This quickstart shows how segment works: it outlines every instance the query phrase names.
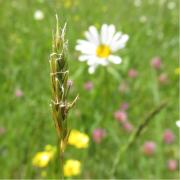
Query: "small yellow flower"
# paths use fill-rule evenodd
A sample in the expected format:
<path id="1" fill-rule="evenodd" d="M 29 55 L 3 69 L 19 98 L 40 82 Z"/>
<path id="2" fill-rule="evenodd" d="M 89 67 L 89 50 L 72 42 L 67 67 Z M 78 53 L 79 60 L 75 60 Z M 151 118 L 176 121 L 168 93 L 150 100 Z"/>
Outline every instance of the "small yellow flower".
<path id="1" fill-rule="evenodd" d="M 68 159 L 65 163 L 63 171 L 64 171 L 64 176 L 68 176 L 67 177 L 79 175 L 81 171 L 81 165 L 80 161 L 71 159 L 69 161 Z"/>
<path id="2" fill-rule="evenodd" d="M 175 74 L 179 75 L 180 73 L 180 67 L 175 69 Z"/>
<path id="3" fill-rule="evenodd" d="M 38 152 L 34 157 L 32 161 L 33 166 L 42 168 L 47 166 L 52 157 L 52 153 L 51 153 L 44 151 L 42 152 Z"/>
<path id="4" fill-rule="evenodd" d="M 50 145 L 46 145 L 45 147 L 45 151 L 39 152 L 35 155 L 32 161 L 33 166 L 42 168 L 47 166 L 49 162 L 54 156 L 56 152 L 56 147 Z"/>
<path id="5" fill-rule="evenodd" d="M 77 130 L 71 130 L 71 132 L 69 136 L 68 143 L 71 145 L 73 145 L 77 148 L 87 148 L 89 143 L 89 139 L 88 135 L 85 134 L 80 132 Z"/>

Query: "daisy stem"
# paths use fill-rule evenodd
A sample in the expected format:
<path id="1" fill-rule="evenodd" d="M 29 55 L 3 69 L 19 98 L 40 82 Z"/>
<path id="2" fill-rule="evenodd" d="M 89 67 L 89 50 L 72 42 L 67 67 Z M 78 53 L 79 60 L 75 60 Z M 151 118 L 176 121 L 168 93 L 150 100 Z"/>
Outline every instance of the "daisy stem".
<path id="1" fill-rule="evenodd" d="M 119 151 L 117 153 L 117 157 L 116 155 L 115 160 L 114 162 L 110 173 L 111 177 L 113 177 L 115 173 L 120 160 L 120 156 L 121 158 L 123 154 L 128 150 L 131 145 L 133 145 L 138 138 L 142 133 L 143 131 L 154 117 L 155 116 L 160 113 L 162 109 L 164 109 L 167 105 L 167 101 L 164 101 L 161 103 L 145 117 L 141 122 L 137 128 L 134 132 L 130 137 L 126 145 L 124 145 L 121 149 L 119 146 Z"/>
<path id="2" fill-rule="evenodd" d="M 104 118 L 107 118 L 108 114 L 108 110 L 110 109 L 107 108 L 110 100 L 109 98 L 111 97 L 110 93 L 111 95 L 110 91 L 109 86 L 110 88 L 109 83 L 109 79 L 108 75 L 107 68 L 104 68 L 104 76 L 103 85 L 102 85 L 104 88 L 104 98 L 103 96 L 104 100 L 104 105 L 103 109 L 104 113 Z"/>

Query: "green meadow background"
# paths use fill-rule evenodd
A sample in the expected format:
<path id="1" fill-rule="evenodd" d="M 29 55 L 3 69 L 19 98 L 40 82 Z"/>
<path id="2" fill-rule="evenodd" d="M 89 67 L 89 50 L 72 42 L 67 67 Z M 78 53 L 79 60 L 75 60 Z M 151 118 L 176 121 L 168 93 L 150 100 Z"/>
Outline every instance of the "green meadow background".
<path id="1" fill-rule="evenodd" d="M 73 178 L 107 178 L 111 178 L 110 173 L 113 163 L 117 157 L 117 153 L 126 143 L 131 133 L 126 133 L 114 118 L 114 113 L 119 107 L 122 102 L 128 102 L 129 106 L 128 113 L 128 118 L 135 128 L 146 115 L 166 99 L 168 106 L 155 116 L 140 138 L 136 142 L 120 159 L 114 178 L 136 178 L 140 179 L 178 178 L 178 170 L 172 172 L 167 169 L 167 159 L 178 159 L 178 129 L 174 123 L 178 118 L 178 75 L 174 72 L 178 65 L 178 42 L 179 38 L 178 29 L 178 22 L 179 0 L 141 0 L 140 6 L 133 0 L 0 0 L 0 125 L 1 129 L 0 136 L 0 178 L 41 178 L 41 170 L 32 166 L 32 158 L 38 151 L 42 151 L 46 144 L 56 145 L 57 137 L 51 115 L 50 103 L 51 97 L 51 88 L 49 74 L 49 56 L 51 52 L 52 30 L 55 26 L 55 13 L 59 15 L 61 24 L 67 23 L 67 31 L 66 36 L 69 43 L 69 55 L 68 59 L 70 71 L 70 77 L 73 81 L 73 85 L 70 100 L 78 93 L 80 98 L 76 106 L 69 114 L 69 126 L 89 135 L 90 143 L 88 149 L 79 149 L 69 146 L 66 150 L 65 159 L 79 159 L 82 164 L 82 171 L 80 175 Z M 79 54 L 75 49 L 77 39 L 84 38 L 83 34 L 91 24 L 99 28 L 103 23 L 114 24 L 117 30 L 129 35 L 129 40 L 125 49 L 118 51 L 118 55 L 122 57 L 123 61 L 121 65 L 112 65 L 109 71 L 103 67 L 99 67 L 94 75 L 89 75 L 87 64 L 78 61 Z M 106 128 L 107 136 L 99 145 L 92 141 L 92 133 L 95 128 Z M 156 153 L 151 157 L 146 157 L 142 151 L 142 145 L 149 140 L 156 142 Z M 46 178 L 59 178 L 59 168 L 54 160 L 45 170 L 47 174 Z M 176 137 L 174 143 L 168 145 L 163 142 L 163 133 L 166 128 L 172 129 Z M 151 59 L 157 56 L 161 57 L 163 66 L 158 72 L 150 66 Z M 44 19 L 38 21 L 33 18 L 35 10 L 41 10 L 44 14 Z M 128 78 L 128 71 L 131 67 L 138 71 L 138 76 L 134 79 Z M 168 78 L 167 83 L 161 85 L 158 81 L 158 76 L 164 72 Z M 125 81 L 128 85 L 128 90 L 124 93 L 118 90 L 119 85 Z M 84 84 L 90 80 L 94 85 L 91 91 L 84 90 Z M 15 89 L 20 89 L 24 92 L 22 97 L 15 97 Z M 170 1 L 176 4 L 175 8 L 169 8 Z"/>

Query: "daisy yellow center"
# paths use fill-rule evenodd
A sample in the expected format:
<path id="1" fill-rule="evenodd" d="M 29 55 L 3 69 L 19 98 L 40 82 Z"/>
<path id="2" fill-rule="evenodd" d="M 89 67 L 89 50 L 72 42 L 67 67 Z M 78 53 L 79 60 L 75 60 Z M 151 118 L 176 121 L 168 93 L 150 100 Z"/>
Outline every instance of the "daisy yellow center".
<path id="1" fill-rule="evenodd" d="M 111 52 L 109 46 L 105 45 L 102 45 L 102 44 L 98 46 L 96 50 L 96 55 L 101 58 L 105 58 L 109 56 Z"/>

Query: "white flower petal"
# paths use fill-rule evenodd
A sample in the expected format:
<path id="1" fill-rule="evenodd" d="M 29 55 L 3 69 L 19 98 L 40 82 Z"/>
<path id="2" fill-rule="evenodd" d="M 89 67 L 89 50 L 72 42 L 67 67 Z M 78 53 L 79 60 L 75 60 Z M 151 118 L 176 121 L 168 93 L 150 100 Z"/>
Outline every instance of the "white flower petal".
<path id="1" fill-rule="evenodd" d="M 128 42 L 129 36 L 125 34 L 126 35 L 123 35 L 119 38 L 120 39 L 115 42 L 113 42 L 115 43 L 111 45 L 111 50 L 114 52 L 118 50 L 119 49 L 121 49 L 125 47 L 127 40 Z"/>
<path id="2" fill-rule="evenodd" d="M 99 37 L 97 33 L 97 29 L 96 31 L 95 29 L 96 33 L 92 33 L 94 32 L 94 30 L 90 30 L 93 32 L 87 31 L 85 32 L 85 36 L 88 41 L 96 45 L 99 45 Z"/>
<path id="3" fill-rule="evenodd" d="M 110 48 L 112 44 L 113 45 L 119 38 L 120 40 L 120 38 L 122 34 L 121 32 L 119 32 L 115 33 L 115 35 L 113 37 L 111 42 L 110 43 Z"/>
<path id="4" fill-rule="evenodd" d="M 108 41 L 104 44 L 109 45 L 112 40 L 113 37 L 115 32 L 115 26 L 114 25 L 110 25 L 109 27 L 108 25 L 108 32 L 107 37 L 108 35 L 107 40 Z"/>
<path id="5" fill-rule="evenodd" d="M 95 54 L 94 50 L 80 45 L 78 45 L 76 46 L 76 50 L 77 50 L 84 54 L 90 55 Z"/>
<path id="6" fill-rule="evenodd" d="M 85 33 L 87 39 L 92 42 L 96 45 L 98 45 L 100 43 L 99 40 L 99 35 L 97 30 L 95 26 L 90 26 L 89 29 L 89 31 Z"/>
<path id="7" fill-rule="evenodd" d="M 97 57 L 93 55 L 89 57 L 87 63 L 90 67 L 91 66 L 95 64 L 98 64 L 96 63 L 97 61 Z"/>
<path id="8" fill-rule="evenodd" d="M 94 66 L 89 66 L 88 72 L 91 74 L 93 74 L 95 72 L 97 65 L 92 65 Z"/>
<path id="9" fill-rule="evenodd" d="M 96 45 L 88 41 L 84 40 L 77 40 L 78 45 L 88 46 L 94 48 L 96 48 Z"/>
<path id="10" fill-rule="evenodd" d="M 83 61 L 81 62 L 85 61 L 88 61 L 91 57 L 91 55 L 82 55 L 80 56 L 79 57 L 79 61 Z"/>
<path id="11" fill-rule="evenodd" d="M 119 64 L 123 61 L 122 60 L 119 56 L 112 55 L 111 54 L 108 58 L 110 62 L 114 63 L 115 64 Z"/>
<path id="12" fill-rule="evenodd" d="M 78 42 L 78 43 L 75 48 L 77 50 L 84 54 L 96 54 L 96 46 L 93 44 L 87 41 L 81 40 L 76 41 Z"/>
<path id="13" fill-rule="evenodd" d="M 103 24 L 101 30 L 101 36 L 100 34 L 101 38 L 101 43 L 104 44 L 107 42 L 108 34 L 108 25 L 107 24 Z"/>
<path id="14" fill-rule="evenodd" d="M 96 59 L 97 63 L 98 64 L 103 66 L 107 66 L 109 63 L 107 59 L 108 58 L 98 58 Z"/>

